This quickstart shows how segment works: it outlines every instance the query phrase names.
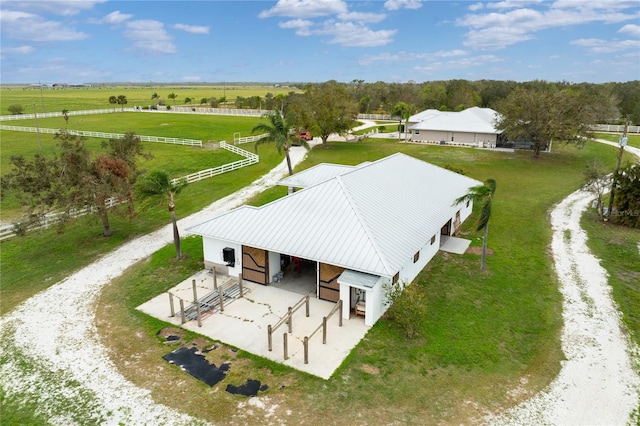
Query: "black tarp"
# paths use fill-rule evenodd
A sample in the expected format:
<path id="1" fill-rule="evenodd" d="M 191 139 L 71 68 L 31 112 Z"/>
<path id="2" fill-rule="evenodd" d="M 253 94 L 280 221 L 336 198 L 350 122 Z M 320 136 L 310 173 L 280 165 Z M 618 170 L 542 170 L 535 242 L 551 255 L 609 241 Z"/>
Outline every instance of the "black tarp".
<path id="1" fill-rule="evenodd" d="M 178 366 L 194 377 L 210 386 L 212 386 L 224 379 L 229 368 L 229 364 L 223 363 L 219 368 L 214 364 L 210 364 L 203 355 L 196 353 L 198 349 L 194 347 L 188 348 L 183 346 L 168 354 L 162 357 L 165 360 Z"/>

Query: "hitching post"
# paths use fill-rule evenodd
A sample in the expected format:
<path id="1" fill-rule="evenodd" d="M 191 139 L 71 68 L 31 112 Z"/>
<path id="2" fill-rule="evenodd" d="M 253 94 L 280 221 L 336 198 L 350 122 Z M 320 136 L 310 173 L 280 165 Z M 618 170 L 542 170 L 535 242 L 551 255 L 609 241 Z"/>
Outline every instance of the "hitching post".
<path id="1" fill-rule="evenodd" d="M 309 339 L 306 335 L 304 338 L 304 364 L 308 364 L 308 345 Z"/>
<path id="2" fill-rule="evenodd" d="M 288 347 L 287 332 L 283 333 L 283 337 L 284 355 L 284 359 L 287 360 L 288 358 Z"/>
<path id="3" fill-rule="evenodd" d="M 239 290 L 239 295 L 241 299 L 243 296 L 243 284 L 242 273 L 240 273 L 238 274 Z"/>
<path id="4" fill-rule="evenodd" d="M 271 351 L 272 351 L 272 326 L 270 325 L 268 325 L 268 350 Z"/>
<path id="5" fill-rule="evenodd" d="M 327 317 L 325 316 L 324 315 L 322 324 L 323 330 L 323 344 L 326 344 L 327 330 Z"/>
<path id="6" fill-rule="evenodd" d="M 169 297 L 170 309 L 170 317 L 174 317 L 175 316 L 175 312 L 174 307 L 173 297 L 172 293 L 168 292 Z"/>
<path id="7" fill-rule="evenodd" d="M 184 324 L 186 321 L 186 317 L 184 307 L 184 303 L 183 299 L 179 299 L 180 301 L 181 319 L 181 324 Z"/>

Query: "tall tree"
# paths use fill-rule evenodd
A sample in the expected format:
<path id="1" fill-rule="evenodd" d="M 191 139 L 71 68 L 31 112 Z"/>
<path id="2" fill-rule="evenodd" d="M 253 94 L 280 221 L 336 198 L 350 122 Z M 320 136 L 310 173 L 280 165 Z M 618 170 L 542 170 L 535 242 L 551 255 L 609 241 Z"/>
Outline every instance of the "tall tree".
<path id="1" fill-rule="evenodd" d="M 284 152 L 288 167 L 289 175 L 293 175 L 293 171 L 289 151 L 291 144 L 291 139 L 293 136 L 293 126 L 290 120 L 283 116 L 280 110 L 276 110 L 262 116 L 268 120 L 268 123 L 262 122 L 257 124 L 252 130 L 252 132 L 259 132 L 266 133 L 268 136 L 257 141 L 255 146 L 257 151 L 258 145 L 270 142 L 275 142 L 278 153 Z M 298 142 L 308 149 L 309 145 L 306 141 L 302 140 Z"/>
<path id="2" fill-rule="evenodd" d="M 175 101 L 177 97 L 177 95 L 173 92 L 172 92 L 168 95 L 168 99 L 172 99 L 174 101 L 174 105 L 175 105 Z"/>
<path id="3" fill-rule="evenodd" d="M 182 256 L 180 238 L 175 211 L 175 198 L 187 184 L 187 180 L 180 180 L 174 183 L 166 171 L 156 170 L 144 175 L 137 182 L 136 187 L 138 194 L 142 197 L 151 199 L 156 198 L 167 201 L 172 223 L 174 244 L 176 249 L 176 258 L 180 260 Z"/>
<path id="4" fill-rule="evenodd" d="M 407 138 L 408 125 L 408 121 L 414 108 L 413 105 L 406 104 L 405 102 L 398 102 L 393 108 L 391 114 L 395 116 L 399 117 L 398 138 L 399 140 L 401 135 L 402 120 L 405 120 L 404 130 L 405 136 L 405 142 Z"/>
<path id="5" fill-rule="evenodd" d="M 113 105 L 114 105 L 114 112 L 115 110 L 115 105 L 118 104 L 118 98 L 115 96 L 110 96 L 108 99 L 109 103 Z"/>
<path id="6" fill-rule="evenodd" d="M 296 124 L 309 130 L 312 134 L 321 136 L 323 148 L 327 148 L 327 139 L 332 133 L 345 134 L 350 129 L 358 113 L 358 104 L 351 97 L 346 86 L 335 81 L 329 81 L 324 83 L 309 86 L 303 96 L 297 97 L 300 101 L 291 105 L 291 110 L 295 117 Z"/>
<path id="7" fill-rule="evenodd" d="M 496 181 L 493 179 L 487 179 L 483 185 L 474 186 L 470 188 L 468 193 L 461 197 L 455 200 L 454 204 L 459 204 L 467 201 L 482 202 L 479 218 L 477 222 L 476 231 L 484 230 L 481 260 L 481 270 L 485 270 L 485 264 L 488 233 L 488 225 L 492 212 L 492 202 L 496 189 Z"/>
<path id="8" fill-rule="evenodd" d="M 117 102 L 120 106 L 121 104 L 121 111 L 123 111 L 124 107 L 128 102 L 128 101 L 125 95 L 119 95 L 117 98 Z"/>
<path id="9" fill-rule="evenodd" d="M 69 110 L 67 109 L 63 109 L 62 111 L 63 117 L 65 121 L 66 124 L 68 124 L 69 118 L 68 114 Z"/>
<path id="10" fill-rule="evenodd" d="M 533 157 L 539 157 L 541 150 L 549 147 L 552 142 L 561 142 L 583 144 L 585 139 L 592 136 L 590 127 L 593 123 L 598 110 L 597 100 L 592 97 L 586 96 L 571 90 L 531 89 L 518 88 L 511 92 L 507 98 L 498 105 L 501 115 L 496 124 L 496 129 L 503 130 L 508 139 L 530 141 L 533 145 Z"/>
<path id="11" fill-rule="evenodd" d="M 640 162 L 634 164 L 630 164 L 621 169 L 616 175 L 615 182 L 615 190 L 616 194 L 615 203 L 615 214 L 616 222 L 629 227 L 640 228 Z"/>

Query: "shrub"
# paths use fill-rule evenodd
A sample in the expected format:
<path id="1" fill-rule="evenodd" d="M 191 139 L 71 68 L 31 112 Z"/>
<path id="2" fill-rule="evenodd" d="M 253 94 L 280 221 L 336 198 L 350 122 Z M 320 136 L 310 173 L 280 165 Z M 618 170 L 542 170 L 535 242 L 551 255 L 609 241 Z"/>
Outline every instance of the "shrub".
<path id="1" fill-rule="evenodd" d="M 401 328 L 406 337 L 410 339 L 417 336 L 421 327 L 426 297 L 418 284 L 409 285 L 404 282 L 400 283 L 386 285 L 384 289 L 388 300 L 391 304 L 387 312 L 387 317 Z"/>
<path id="2" fill-rule="evenodd" d="M 23 113 L 24 109 L 22 105 L 18 104 L 13 104 L 8 107 L 8 111 L 13 115 L 18 115 Z"/>

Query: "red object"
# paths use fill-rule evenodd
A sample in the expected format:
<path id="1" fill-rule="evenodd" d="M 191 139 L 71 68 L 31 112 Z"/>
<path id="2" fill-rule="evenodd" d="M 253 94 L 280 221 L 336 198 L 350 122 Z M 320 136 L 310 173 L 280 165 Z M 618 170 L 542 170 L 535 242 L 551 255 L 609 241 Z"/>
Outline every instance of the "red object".
<path id="1" fill-rule="evenodd" d="M 300 273 L 301 271 L 301 262 L 300 258 L 293 256 L 292 255 L 292 259 L 295 265 L 294 270 L 296 272 Z"/>

